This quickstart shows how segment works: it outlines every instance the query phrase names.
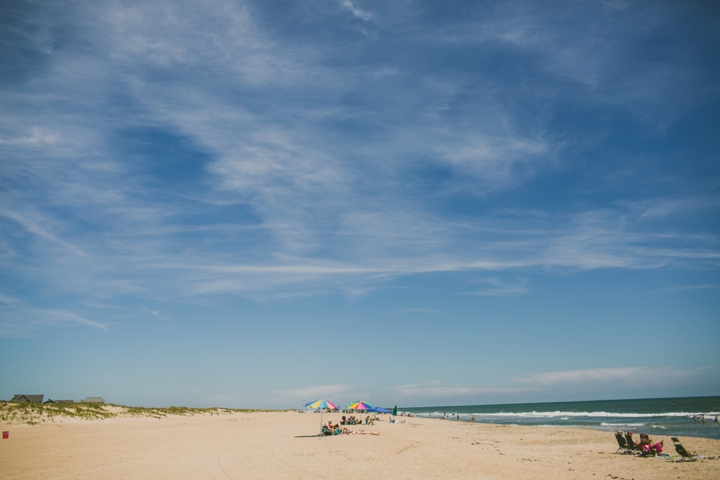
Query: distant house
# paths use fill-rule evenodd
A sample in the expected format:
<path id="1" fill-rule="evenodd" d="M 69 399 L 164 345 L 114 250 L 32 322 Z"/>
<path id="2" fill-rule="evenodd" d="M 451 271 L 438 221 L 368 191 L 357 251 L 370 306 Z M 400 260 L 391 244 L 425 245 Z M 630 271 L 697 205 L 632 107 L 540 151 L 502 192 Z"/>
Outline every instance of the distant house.
<path id="1" fill-rule="evenodd" d="M 57 400 L 49 399 L 45 401 L 44 404 L 73 404 L 74 402 L 74 400 Z"/>
<path id="2" fill-rule="evenodd" d="M 9 401 L 12 403 L 43 403 L 43 399 L 44 395 L 42 394 L 17 394 Z"/>
<path id="3" fill-rule="evenodd" d="M 101 397 L 87 397 L 79 402 L 83 403 L 105 403 L 105 400 Z"/>

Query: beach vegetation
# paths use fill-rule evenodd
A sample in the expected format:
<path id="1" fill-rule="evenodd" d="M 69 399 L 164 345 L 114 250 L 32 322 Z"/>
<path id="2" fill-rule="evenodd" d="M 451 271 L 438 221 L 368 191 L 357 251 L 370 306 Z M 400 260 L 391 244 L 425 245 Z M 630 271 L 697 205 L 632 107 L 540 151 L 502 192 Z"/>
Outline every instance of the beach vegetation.
<path id="1" fill-rule="evenodd" d="M 157 408 L 93 403 L 52 404 L 14 403 L 1 402 L 0 407 L 0 422 L 7 424 L 22 424 L 35 425 L 50 422 L 60 422 L 64 419 L 75 419 L 91 421 L 100 420 L 116 417 L 157 417 L 207 415 L 218 415 L 242 412 L 246 413 L 264 411 L 255 409 L 236 409 L 216 407 L 202 408 L 196 408 L 180 406 L 161 407 Z"/>

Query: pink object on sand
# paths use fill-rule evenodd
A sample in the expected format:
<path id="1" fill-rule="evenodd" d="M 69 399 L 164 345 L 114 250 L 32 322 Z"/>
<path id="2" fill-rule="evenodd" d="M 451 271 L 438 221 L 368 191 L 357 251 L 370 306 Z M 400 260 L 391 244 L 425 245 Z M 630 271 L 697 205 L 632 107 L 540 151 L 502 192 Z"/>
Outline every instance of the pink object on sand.
<path id="1" fill-rule="evenodd" d="M 9 431 L 3 431 L 3 435 L 2 433 L 3 439 L 8 439 L 9 437 Z"/>

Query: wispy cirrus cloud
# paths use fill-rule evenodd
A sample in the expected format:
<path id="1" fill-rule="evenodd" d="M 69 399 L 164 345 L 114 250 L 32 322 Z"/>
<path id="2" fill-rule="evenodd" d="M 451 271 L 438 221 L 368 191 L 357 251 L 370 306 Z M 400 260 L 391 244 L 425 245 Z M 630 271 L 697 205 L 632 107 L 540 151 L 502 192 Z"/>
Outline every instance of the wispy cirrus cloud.
<path id="1" fill-rule="evenodd" d="M 143 305 L 142 310 L 159 320 L 166 320 L 164 316 L 158 311 L 152 310 L 144 306 Z"/>
<path id="2" fill-rule="evenodd" d="M 83 250 L 51 233 L 48 228 L 41 226 L 41 222 L 44 220 L 48 223 L 53 223 L 52 220 L 43 219 L 41 214 L 33 211 L 34 215 L 26 213 L 22 214 L 15 211 L 0 211 L 0 215 L 12 220 L 18 224 L 29 233 L 38 237 L 46 241 L 51 244 L 57 245 L 72 254 L 87 258 L 87 254 Z"/>
<path id="3" fill-rule="evenodd" d="M 709 290 L 720 289 L 720 284 L 702 284 L 698 285 L 688 285 L 668 288 L 664 290 L 668 292 L 673 292 L 693 290 Z"/>
<path id="4" fill-rule="evenodd" d="M 238 293 L 252 297 L 313 295 L 331 288 L 344 292 L 368 292 L 395 278 L 439 272 L 519 272 L 526 269 L 598 269 L 717 268 L 720 261 L 716 234 L 688 229 L 668 233 L 668 223 L 690 209 L 717 210 L 718 200 L 710 196 L 654 198 L 559 209 L 536 204 L 510 208 L 493 203 L 494 196 L 517 190 L 535 179 L 576 168 L 563 154 L 572 143 L 550 127 L 553 105 L 586 96 L 597 105 L 623 104 L 640 112 L 657 101 L 637 94 L 644 80 L 631 77 L 632 85 L 619 85 L 613 73 L 625 60 L 620 39 L 603 46 L 614 26 L 613 11 L 600 9 L 602 29 L 574 43 L 577 32 L 569 22 L 554 30 L 553 15 L 542 10 L 502 7 L 447 28 L 414 29 L 417 17 L 396 6 L 381 16 L 410 34 L 397 47 L 408 55 L 349 65 L 335 62 L 336 50 L 320 42 L 298 42 L 266 29 L 246 3 L 216 1 L 209 9 L 191 4 L 96 5 L 63 16 L 69 38 L 86 40 L 87 50 L 54 50 L 53 15 L 41 15 L 17 41 L 42 54 L 32 82 L 4 85 L 1 152 L 17 161 L 3 163 L 2 174 L 14 187 L 0 195 L 0 212 L 9 225 L 1 239 L 3 269 L 15 275 L 78 294 L 107 298 L 120 291 L 155 299 Z M 442 67 L 421 71 L 425 54 L 410 47 L 416 43 L 435 48 L 498 47 L 549 61 L 522 65 L 572 82 L 559 86 L 542 75 L 520 75 L 537 84 L 519 89 L 511 102 L 497 86 L 513 79 L 488 70 L 482 75 L 471 69 L 445 75 Z M 191 180 L 163 182 L 179 169 L 163 167 L 164 155 L 151 151 L 153 135 L 142 141 L 133 138 L 140 129 L 173 141 L 174 158 L 190 158 Z M 479 295 L 521 295 L 529 284 L 511 283 L 494 274 Z M 366 22 L 378 17 L 356 2 L 339 2 L 343 10 Z M 468 217 L 446 216 L 468 197 L 483 207 Z M 667 20 L 655 19 L 640 32 L 621 31 L 622 36 L 649 36 Z M 652 81 L 664 91 L 681 81 L 665 73 Z M 61 273 L 80 256 L 82 271 L 69 281 Z M 528 89 L 547 93 L 542 106 Z M 675 98 L 685 108 L 698 100 Z M 582 14 L 582 24 L 595 20 Z"/>
<path id="5" fill-rule="evenodd" d="M 60 309 L 37 307 L 17 298 L 0 293 L 0 336 L 19 336 L 26 335 L 31 327 L 36 326 L 62 327 L 77 326 L 93 327 L 102 330 L 108 330 L 106 325 L 86 318 L 73 312 Z"/>
<path id="6" fill-rule="evenodd" d="M 271 401 L 275 404 L 290 405 L 303 404 L 320 399 L 325 399 L 329 401 L 338 396 L 348 396 L 346 395 L 357 387 L 353 385 L 343 384 L 330 384 L 326 385 L 313 386 L 290 389 L 274 390 L 270 392 L 273 396 Z"/>
<path id="7" fill-rule="evenodd" d="M 701 368 L 683 369 L 671 367 L 623 367 L 619 368 L 607 368 L 536 373 L 514 378 L 516 382 L 542 387 L 555 386 L 559 387 L 607 384 L 620 384 L 624 386 L 640 386 L 676 383 L 708 374 L 708 368 Z"/>
<path id="8" fill-rule="evenodd" d="M 349 0 L 339 0 L 340 5 L 348 9 L 355 17 L 360 19 L 364 21 L 368 21 L 374 18 L 372 14 L 362 9 L 355 4 Z"/>
<path id="9" fill-rule="evenodd" d="M 438 381 L 431 381 L 422 383 L 396 386 L 391 387 L 391 391 L 400 396 L 410 398 L 416 401 L 423 401 L 435 399 L 440 400 L 444 398 L 459 398 L 477 396 L 505 394 L 518 394 L 530 390 L 530 388 L 507 386 L 491 386 L 452 384 L 448 384 Z"/>
<path id="10" fill-rule="evenodd" d="M 522 279 L 515 282 L 510 282 L 497 278 L 490 278 L 483 281 L 489 285 L 487 287 L 474 292 L 472 294 L 483 296 L 510 296 L 519 295 L 527 292 L 528 290 L 526 286 L 527 279 Z"/>
<path id="11" fill-rule="evenodd" d="M 640 366 L 634 367 L 604 368 L 534 373 L 516 377 L 506 384 L 496 385 L 450 384 L 436 380 L 415 384 L 393 386 L 390 390 L 398 395 L 421 402 L 441 401 L 450 397 L 457 401 L 474 401 L 491 399 L 500 397 L 509 398 L 520 398 L 526 395 L 533 395 L 537 398 L 549 396 L 563 396 L 597 392 L 636 391 L 663 388 L 674 388 L 699 384 L 709 381 L 717 383 L 714 377 L 717 373 L 717 369 L 713 367 L 689 368 Z"/>
<path id="12" fill-rule="evenodd" d="M 26 145 L 37 146 L 55 143 L 58 139 L 58 134 L 55 132 L 43 132 L 39 127 L 34 127 L 30 135 L 18 138 L 0 138 L 0 144 L 11 145 Z"/>

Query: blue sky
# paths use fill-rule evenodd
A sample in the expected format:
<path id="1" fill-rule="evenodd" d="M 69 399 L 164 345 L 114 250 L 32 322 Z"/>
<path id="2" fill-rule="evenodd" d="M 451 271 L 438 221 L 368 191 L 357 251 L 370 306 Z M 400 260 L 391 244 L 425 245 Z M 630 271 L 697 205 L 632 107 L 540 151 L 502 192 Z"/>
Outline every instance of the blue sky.
<path id="1" fill-rule="evenodd" d="M 447 2 L 345 0 L 154 2 L 13 2 L 0 8 L 0 399 L 24 392 L 74 399 L 97 395 L 123 404 L 293 408 L 320 397 L 343 403 L 361 399 L 380 405 L 447 405 L 720 394 L 720 89 L 720 10 L 709 2 Z"/>

